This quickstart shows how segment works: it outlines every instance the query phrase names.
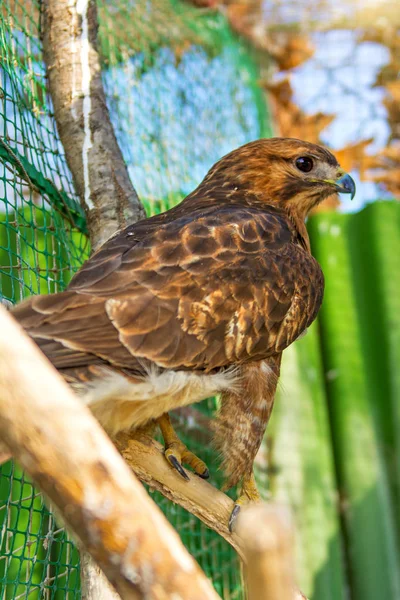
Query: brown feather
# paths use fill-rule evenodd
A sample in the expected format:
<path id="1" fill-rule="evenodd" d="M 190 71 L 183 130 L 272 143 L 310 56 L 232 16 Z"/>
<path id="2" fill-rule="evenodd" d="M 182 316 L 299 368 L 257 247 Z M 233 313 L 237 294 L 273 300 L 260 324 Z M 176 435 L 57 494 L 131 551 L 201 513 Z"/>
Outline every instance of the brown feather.
<path id="1" fill-rule="evenodd" d="M 273 406 L 276 388 L 280 372 L 281 354 L 277 354 L 264 361 L 241 366 L 241 385 L 238 389 L 221 393 L 221 406 L 216 420 L 213 425 L 215 446 L 222 456 L 222 468 L 227 477 L 224 488 L 229 489 L 238 483 L 243 475 L 252 471 L 253 463 L 264 436 L 265 428 L 270 416 Z"/>

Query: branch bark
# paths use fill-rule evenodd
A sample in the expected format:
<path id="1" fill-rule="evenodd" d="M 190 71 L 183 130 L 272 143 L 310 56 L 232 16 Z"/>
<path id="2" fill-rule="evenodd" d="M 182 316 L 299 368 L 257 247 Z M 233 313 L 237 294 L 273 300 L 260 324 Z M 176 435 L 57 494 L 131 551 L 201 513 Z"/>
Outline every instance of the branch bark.
<path id="1" fill-rule="evenodd" d="M 248 600 L 276 600 L 308 600 L 294 585 L 293 534 L 287 512 L 279 507 L 263 504 L 243 508 L 240 514 L 235 532 L 231 534 L 227 525 L 234 503 L 229 497 L 195 475 L 188 472 L 190 480 L 185 482 L 168 464 L 164 457 L 162 446 L 148 435 L 138 433 L 135 437 L 120 433 L 114 442 L 127 463 L 139 479 L 197 517 L 227 541 L 237 552 L 247 567 L 247 579 L 250 595 Z M 268 586 L 268 596 L 265 590 Z"/>
<path id="2" fill-rule="evenodd" d="M 295 589 L 294 580 L 293 541 L 293 533 L 289 514 L 280 507 L 268 505 L 257 505 L 248 508 L 239 515 L 237 524 L 238 532 L 242 537 L 243 541 L 242 547 L 245 558 L 245 577 L 247 586 L 248 600 L 297 600 L 305 597 Z"/>
<path id="3" fill-rule="evenodd" d="M 197 517 L 231 544 L 236 551 L 242 556 L 241 541 L 238 535 L 229 531 L 228 526 L 228 521 L 234 505 L 233 501 L 226 495 L 199 477 L 187 471 L 190 480 L 186 481 L 170 467 L 163 454 L 162 446 L 145 434 L 139 434 L 135 437 L 121 433 L 114 441 L 118 449 L 128 464 L 139 479 L 150 486 L 154 490 L 161 492 L 165 497 L 184 508 Z"/>
<path id="4" fill-rule="evenodd" d="M 166 600 L 175 596 L 191 600 L 216 600 L 218 596 L 198 566 L 185 549 L 176 533 L 136 479 L 111 442 L 86 407 L 84 407 L 8 313 L 0 305 L 0 438 L 15 458 L 56 506 L 68 526 L 96 561 L 123 599 L 143 599 Z"/>
<path id="5" fill-rule="evenodd" d="M 102 571 L 87 552 L 83 551 L 80 554 L 80 568 L 81 590 L 81 600 L 120 600 L 120 596 L 108 580 Z"/>
<path id="6" fill-rule="evenodd" d="M 87 213 L 92 245 L 95 249 L 119 229 L 146 216 L 144 210 L 132 185 L 112 127 L 102 84 L 100 59 L 97 49 L 97 13 L 95 0 L 79 0 L 75 3 L 70 0 L 45 0 L 43 4 L 43 52 L 47 70 L 49 89 L 52 99 L 58 130 L 81 202 Z"/>

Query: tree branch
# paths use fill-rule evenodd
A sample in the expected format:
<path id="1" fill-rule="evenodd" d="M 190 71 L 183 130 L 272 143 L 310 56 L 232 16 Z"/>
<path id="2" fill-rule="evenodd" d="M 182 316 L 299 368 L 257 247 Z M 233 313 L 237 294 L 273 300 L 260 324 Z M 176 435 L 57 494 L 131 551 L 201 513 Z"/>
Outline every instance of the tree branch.
<path id="1" fill-rule="evenodd" d="M 130 180 L 126 167 L 112 127 L 102 84 L 100 59 L 96 48 L 97 30 L 97 13 L 95 0 L 81 0 L 75 3 L 68 0 L 43 0 L 43 52 L 47 70 L 48 82 L 58 130 L 80 199 L 87 213 L 93 247 L 98 247 L 119 229 L 146 216 Z"/>
<path id="2" fill-rule="evenodd" d="M 248 600 L 294 600 L 306 599 L 300 592 L 296 591 L 294 583 L 293 538 L 290 515 L 280 507 L 262 504 L 249 507 L 239 515 L 237 526 L 238 532 L 242 537 L 242 547 L 245 558 L 245 577 L 247 586 Z"/>
<path id="3" fill-rule="evenodd" d="M 87 552 L 80 552 L 80 568 L 81 590 L 81 600 L 120 600 L 120 595 L 115 590 L 102 571 Z"/>
<path id="4" fill-rule="evenodd" d="M 153 489 L 162 493 L 165 497 L 184 508 L 204 522 L 207 526 L 215 531 L 230 543 L 241 556 L 241 539 L 235 534 L 230 533 L 228 526 L 228 521 L 234 505 L 233 501 L 226 495 L 193 473 L 187 472 L 191 481 L 186 481 L 169 465 L 164 456 L 162 446 L 147 435 L 138 433 L 134 438 L 132 435 L 120 434 L 114 441 L 118 449 L 130 467 L 140 480 L 147 484 Z"/>
<path id="5" fill-rule="evenodd" d="M 190 600 L 216 600 L 218 597 L 198 566 L 185 549 L 176 533 L 133 475 L 107 436 L 86 407 L 77 399 L 57 373 L 7 312 L 0 305 L 0 438 L 15 458 L 56 506 L 66 523 L 99 565 L 123 599 L 144 599 L 165 600 L 177 596 Z"/>

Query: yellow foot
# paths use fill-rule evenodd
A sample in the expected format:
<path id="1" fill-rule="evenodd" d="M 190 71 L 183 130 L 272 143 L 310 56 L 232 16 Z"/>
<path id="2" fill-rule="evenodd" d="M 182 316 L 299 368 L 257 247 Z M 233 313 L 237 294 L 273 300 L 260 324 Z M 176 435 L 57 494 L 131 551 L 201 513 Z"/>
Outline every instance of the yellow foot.
<path id="1" fill-rule="evenodd" d="M 228 524 L 230 532 L 232 533 L 236 520 L 240 511 L 241 507 L 253 502 L 257 503 L 261 501 L 260 495 L 258 491 L 253 473 L 250 475 L 244 476 L 243 480 L 241 493 L 239 497 L 236 501 L 233 509 L 229 519 L 229 524 Z"/>
<path id="2" fill-rule="evenodd" d="M 184 479 L 189 480 L 189 477 L 182 465 L 183 463 L 191 467 L 196 474 L 202 478 L 205 479 L 209 478 L 209 471 L 205 463 L 193 453 L 189 451 L 185 445 L 179 439 L 170 421 L 169 415 L 166 413 L 157 420 L 164 439 L 165 447 L 165 456 L 168 461 L 178 472 Z"/>

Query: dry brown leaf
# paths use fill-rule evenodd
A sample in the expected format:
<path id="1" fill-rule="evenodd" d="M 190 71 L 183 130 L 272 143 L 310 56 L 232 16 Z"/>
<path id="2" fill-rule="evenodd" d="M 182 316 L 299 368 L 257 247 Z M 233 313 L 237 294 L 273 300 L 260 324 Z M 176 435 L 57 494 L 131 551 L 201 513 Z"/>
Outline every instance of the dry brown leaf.
<path id="1" fill-rule="evenodd" d="M 384 171 L 375 175 L 371 176 L 371 181 L 382 184 L 386 187 L 387 190 L 393 194 L 395 198 L 400 199 L 400 166 L 396 170 L 392 170 Z"/>
<path id="2" fill-rule="evenodd" d="M 261 84 L 269 93 L 279 105 L 288 106 L 292 102 L 293 92 L 289 78 L 285 78 L 275 82 L 261 82 Z"/>
<path id="3" fill-rule="evenodd" d="M 262 9 L 260 0 L 224 0 L 223 4 L 226 6 L 226 16 L 232 28 L 238 33 L 251 40 L 254 36 L 254 29 L 256 24 L 262 22 Z"/>
<path id="4" fill-rule="evenodd" d="M 297 114 L 293 114 L 293 122 L 291 128 L 292 135 L 297 138 L 305 140 L 314 143 L 320 143 L 320 135 L 325 128 L 335 119 L 335 115 L 328 115 L 320 112 L 310 115 L 306 115 L 303 111 L 298 110 Z"/>
<path id="5" fill-rule="evenodd" d="M 276 63 L 279 70 L 286 70 L 294 68 L 308 60 L 315 52 L 309 36 L 291 31 L 281 30 L 270 30 L 268 22 L 263 14 L 262 0 L 225 0 L 227 18 L 232 28 L 235 32 L 249 40 L 254 47 L 269 54 Z"/>
<path id="6" fill-rule="evenodd" d="M 398 142 L 385 148 L 376 155 L 367 157 L 365 164 L 366 166 L 366 171 L 365 178 L 371 181 L 382 184 L 396 197 L 400 199 L 400 143 Z"/>
<path id="7" fill-rule="evenodd" d="M 216 9 L 217 7 L 223 3 L 223 0 L 186 0 L 191 4 L 192 4 L 197 7 L 202 8 Z"/>
<path id="8" fill-rule="evenodd" d="M 284 31 L 279 31 L 275 32 L 270 32 L 267 41 L 270 53 L 276 62 L 278 67 L 282 71 L 292 69 L 302 64 L 312 57 L 315 51 L 310 39 L 307 35 Z"/>
<path id="9" fill-rule="evenodd" d="M 385 86 L 390 82 L 398 79 L 398 74 L 400 70 L 400 57 L 392 57 L 391 62 L 386 65 L 382 67 L 377 76 L 374 83 L 374 87 Z"/>
<path id="10" fill-rule="evenodd" d="M 397 102 L 400 103 L 400 81 L 398 78 L 397 80 L 386 83 L 384 87 L 389 93 L 392 99 Z M 400 62 L 399 64 L 399 74 L 400 72 Z"/>
<path id="11" fill-rule="evenodd" d="M 400 102 L 394 100 L 388 96 L 384 99 L 383 103 L 387 110 L 388 123 L 391 129 L 391 133 L 389 141 L 397 140 L 400 139 Z"/>
<path id="12" fill-rule="evenodd" d="M 400 51 L 400 37 L 399 33 L 400 31 L 397 26 L 391 26 L 385 25 L 385 27 L 370 27 L 364 30 L 358 38 L 358 42 L 362 42 L 366 41 L 375 42 L 386 46 L 392 51 Z"/>
<path id="13" fill-rule="evenodd" d="M 339 150 L 335 150 L 335 154 L 341 167 L 346 171 L 350 171 L 355 169 L 359 169 L 362 178 L 367 167 L 366 162 L 368 155 L 365 154 L 366 149 L 372 142 L 374 138 L 369 138 L 353 144 L 350 144 Z"/>
<path id="14" fill-rule="evenodd" d="M 284 137 L 293 137 L 305 140 L 314 143 L 320 143 L 320 134 L 334 119 L 336 115 L 329 115 L 319 112 L 314 114 L 308 115 L 297 106 L 292 100 L 293 93 L 289 79 L 285 79 L 275 83 L 263 85 L 269 91 L 273 115 L 278 134 Z"/>
<path id="15" fill-rule="evenodd" d="M 371 41 L 380 43 L 386 46 L 390 52 L 390 61 L 382 67 L 377 76 L 374 85 L 376 87 L 383 87 L 386 93 L 383 103 L 387 110 L 388 118 L 388 123 L 391 129 L 391 134 L 389 139 L 389 143 L 395 140 L 400 140 L 400 83 L 399 79 L 400 65 L 400 29 L 395 26 L 382 28 L 370 28 L 360 37 L 360 41 Z"/>

